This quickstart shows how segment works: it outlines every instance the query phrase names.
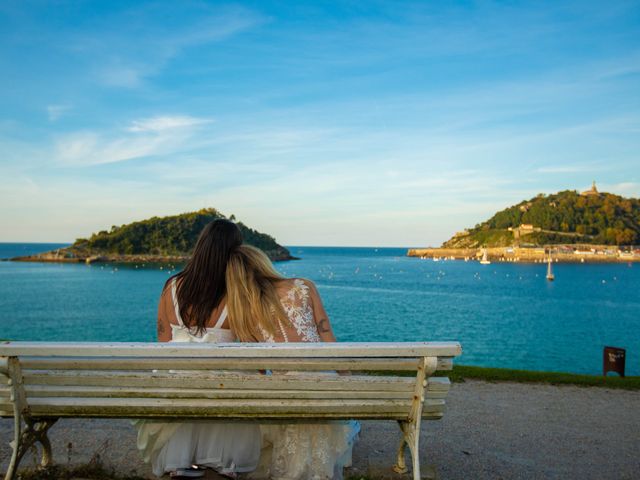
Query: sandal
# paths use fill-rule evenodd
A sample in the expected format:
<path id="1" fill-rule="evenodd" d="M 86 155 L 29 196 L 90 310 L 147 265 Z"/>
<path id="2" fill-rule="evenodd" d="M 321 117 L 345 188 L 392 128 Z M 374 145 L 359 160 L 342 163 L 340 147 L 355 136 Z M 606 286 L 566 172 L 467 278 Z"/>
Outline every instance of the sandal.
<path id="1" fill-rule="evenodd" d="M 204 476 L 205 472 L 201 469 L 185 468 L 181 468 L 183 469 L 178 469 L 174 471 L 170 472 L 169 476 L 173 479 L 181 479 L 200 478 Z"/>

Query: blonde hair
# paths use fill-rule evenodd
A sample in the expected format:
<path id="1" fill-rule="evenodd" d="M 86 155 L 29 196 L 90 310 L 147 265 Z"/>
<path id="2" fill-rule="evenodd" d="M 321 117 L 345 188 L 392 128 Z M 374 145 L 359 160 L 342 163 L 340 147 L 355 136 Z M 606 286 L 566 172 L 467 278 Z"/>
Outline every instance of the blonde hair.
<path id="1" fill-rule="evenodd" d="M 275 282 L 284 279 L 274 268 L 269 258 L 260 250 L 249 245 L 239 245 L 231 254 L 228 261 L 226 271 L 227 302 L 228 314 L 231 329 L 242 342 L 264 341 L 265 334 L 275 336 L 277 324 L 286 325 L 290 322 L 280 302 L 280 298 L 275 287 Z"/>

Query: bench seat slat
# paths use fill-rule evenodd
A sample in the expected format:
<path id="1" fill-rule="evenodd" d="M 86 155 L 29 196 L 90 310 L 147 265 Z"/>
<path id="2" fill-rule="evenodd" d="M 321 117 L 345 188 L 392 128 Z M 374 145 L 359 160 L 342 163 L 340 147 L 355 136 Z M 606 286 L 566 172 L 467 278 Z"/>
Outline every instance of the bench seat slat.
<path id="1" fill-rule="evenodd" d="M 450 389 L 450 380 L 446 377 L 430 377 L 428 381 L 425 393 L 425 399 L 445 399 Z"/>
<path id="2" fill-rule="evenodd" d="M 73 399 L 57 397 L 43 399 L 37 398 L 29 401 L 32 415 L 70 417 L 85 416 L 133 418 L 148 416 L 158 417 L 167 416 L 178 416 L 182 418 L 234 418 L 235 414 L 239 419 L 246 416 L 254 418 L 310 417 L 323 418 L 387 418 L 402 419 L 408 416 L 410 408 L 409 402 L 386 400 L 351 401 L 347 400 L 310 400 L 280 401 L 275 400 L 253 401 L 218 400 L 212 401 L 191 399 L 184 401 L 177 399 L 111 399 L 107 398 Z M 444 401 L 439 399 L 425 400 L 423 416 L 442 414 L 444 410 Z M 12 406 L 0 403 L 0 412 L 12 412 Z"/>
<path id="3" fill-rule="evenodd" d="M 236 398 L 240 399 L 251 398 L 341 398 L 354 399 L 358 398 L 401 399 L 412 397 L 412 392 L 402 391 L 390 391 L 372 390 L 368 391 L 340 390 L 282 390 L 222 389 L 200 388 L 192 389 L 180 388 L 104 386 L 50 385 L 27 385 L 25 390 L 28 399 L 34 397 L 60 396 L 77 397 L 98 397 L 103 396 L 124 397 L 197 398 Z M 431 377 L 425 392 L 425 399 L 445 399 L 449 391 L 449 380 L 445 377 Z M 11 392 L 9 387 L 0 386 L 0 403 L 9 402 Z"/>
<path id="4" fill-rule="evenodd" d="M 409 357 L 387 358 L 380 359 L 374 358 L 356 358 L 302 359 L 274 358 L 202 358 L 198 359 L 178 358 L 129 358 L 77 357 L 25 357 L 21 361 L 22 368 L 44 370 L 52 369 L 87 370 L 135 370 L 148 369 L 229 370 L 297 370 L 316 371 L 339 370 L 361 371 L 374 370 L 403 371 L 415 371 L 418 363 L 418 358 Z M 446 369 L 446 364 L 438 362 L 444 366 L 441 370 Z"/>
<path id="5" fill-rule="evenodd" d="M 58 386 L 36 385 L 26 387 L 26 393 L 29 403 L 33 398 L 56 397 L 90 398 L 95 397 L 124 398 L 203 398 L 216 399 L 235 398 L 240 400 L 249 399 L 370 399 L 398 399 L 410 401 L 412 397 L 411 392 L 376 391 L 330 390 L 257 390 L 248 388 L 240 390 L 236 389 L 199 389 L 167 388 L 163 387 L 149 388 L 114 386 Z M 0 394 L 0 398 L 9 399 L 8 391 L 6 395 Z"/>
<path id="6" fill-rule="evenodd" d="M 461 354 L 461 345 L 457 342 L 369 342 L 365 343 L 351 342 L 325 343 L 226 343 L 201 345 L 190 343 L 181 344 L 175 343 L 138 343 L 58 342 L 54 343 L 30 342 L 0 342 L 0 356 L 65 356 L 146 357 L 150 356 L 161 357 L 214 357 L 295 358 L 308 358 L 357 357 L 369 358 L 382 357 L 451 357 Z"/>
<path id="7" fill-rule="evenodd" d="M 436 370 L 439 371 L 451 371 L 453 368 L 453 358 L 451 357 L 438 357 L 437 366 Z"/>
<path id="8" fill-rule="evenodd" d="M 356 416 L 343 413 L 326 413 L 320 420 L 315 414 L 301 413 L 293 416 L 275 413 L 269 416 L 252 414 L 246 414 L 236 417 L 222 415 L 217 417 L 213 416 L 205 417 L 199 414 L 195 416 L 187 416 L 181 415 L 177 412 L 160 415 L 156 413 L 138 413 L 133 417 L 117 412 L 108 412 L 100 411 L 78 414 L 71 412 L 62 412 L 58 411 L 54 413 L 39 414 L 43 417 L 49 418 L 53 416 L 60 418 L 115 418 L 151 419 L 159 421 L 174 421 L 178 416 L 181 421 L 194 421 L 211 420 L 225 422 L 241 422 L 249 420 L 259 423 L 320 423 L 332 420 L 395 420 L 400 421 L 407 420 L 407 413 L 361 413 Z M 444 415 L 443 411 L 429 413 L 424 411 L 421 418 L 425 420 L 440 420 Z M 0 406 L 0 416 L 13 416 L 13 412 L 10 408 L 4 409 Z"/>
<path id="9" fill-rule="evenodd" d="M 25 385 L 131 386 L 189 388 L 229 389 L 302 390 L 353 390 L 386 391 L 412 391 L 416 381 L 411 377 L 345 376 L 322 376 L 319 383 L 317 374 L 295 375 L 277 375 L 269 376 L 257 374 L 244 374 L 218 371 L 215 375 L 209 372 L 157 372 L 65 371 L 55 371 L 43 372 L 23 371 Z"/>

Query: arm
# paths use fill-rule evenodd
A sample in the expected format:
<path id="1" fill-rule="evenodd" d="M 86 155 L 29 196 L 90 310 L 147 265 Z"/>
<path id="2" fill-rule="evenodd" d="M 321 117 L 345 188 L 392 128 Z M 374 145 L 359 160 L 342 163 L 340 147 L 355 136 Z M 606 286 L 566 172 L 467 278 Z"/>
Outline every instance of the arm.
<path id="1" fill-rule="evenodd" d="M 314 316 L 319 335 L 323 342 L 335 342 L 337 341 L 334 334 L 327 314 L 322 303 L 319 293 L 314 283 L 306 279 L 305 282 L 310 288 L 310 294 Z"/>
<path id="2" fill-rule="evenodd" d="M 172 337 L 170 323 L 167 313 L 167 300 L 169 297 L 167 294 L 168 290 L 166 288 L 161 295 L 158 307 L 157 326 L 157 334 L 158 342 L 166 342 L 170 341 Z"/>

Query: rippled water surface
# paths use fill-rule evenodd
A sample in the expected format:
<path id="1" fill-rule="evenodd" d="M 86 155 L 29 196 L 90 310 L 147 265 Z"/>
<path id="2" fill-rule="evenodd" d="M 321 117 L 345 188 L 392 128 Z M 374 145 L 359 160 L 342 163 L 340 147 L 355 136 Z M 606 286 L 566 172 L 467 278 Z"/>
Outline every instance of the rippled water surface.
<path id="1" fill-rule="evenodd" d="M 602 346 L 611 345 L 627 348 L 627 375 L 640 375 L 640 264 L 561 264 L 555 265 L 556 282 L 545 281 L 545 266 L 540 264 L 494 264 L 483 266 L 476 262 L 446 261 L 437 262 L 404 257 L 406 249 L 291 247 L 291 252 L 303 260 L 278 263 L 277 268 L 287 275 L 309 278 L 317 283 L 338 338 L 345 341 L 459 340 L 465 349 L 460 364 L 588 373 L 601 373 Z M 35 340 L 150 341 L 154 339 L 155 313 L 158 296 L 172 269 L 158 265 L 85 265 L 0 262 L 0 338 Z"/>

